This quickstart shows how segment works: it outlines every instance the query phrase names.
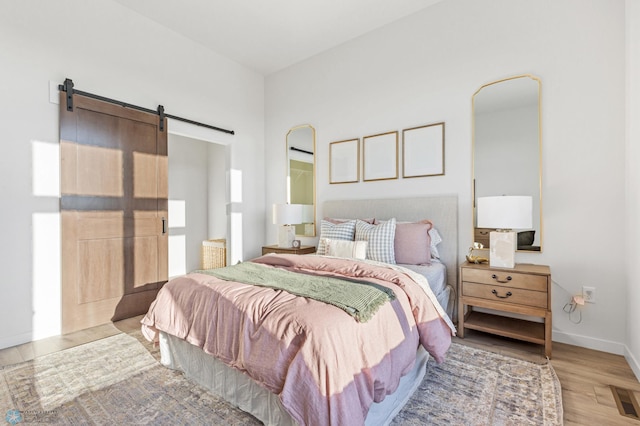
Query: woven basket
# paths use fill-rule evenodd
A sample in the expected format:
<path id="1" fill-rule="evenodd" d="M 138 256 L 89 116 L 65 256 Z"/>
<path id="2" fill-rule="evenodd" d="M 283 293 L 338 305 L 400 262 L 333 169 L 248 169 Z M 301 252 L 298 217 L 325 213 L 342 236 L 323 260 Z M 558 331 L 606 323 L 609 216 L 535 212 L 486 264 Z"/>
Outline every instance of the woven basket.
<path id="1" fill-rule="evenodd" d="M 226 239 L 214 239 L 212 240 L 206 240 L 202 242 L 201 253 L 201 269 L 212 269 L 224 267 L 226 266 Z"/>

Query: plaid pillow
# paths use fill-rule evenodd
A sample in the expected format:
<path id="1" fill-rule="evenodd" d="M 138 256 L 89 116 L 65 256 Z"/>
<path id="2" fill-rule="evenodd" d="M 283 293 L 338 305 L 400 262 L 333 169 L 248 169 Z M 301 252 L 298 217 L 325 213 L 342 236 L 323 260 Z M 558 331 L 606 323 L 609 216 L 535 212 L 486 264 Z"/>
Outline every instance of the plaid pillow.
<path id="1" fill-rule="evenodd" d="M 372 225 L 357 219 L 355 230 L 355 241 L 367 241 L 367 259 L 393 264 L 395 264 L 394 242 L 396 226 L 396 219 L 393 218 L 380 225 Z"/>
<path id="2" fill-rule="evenodd" d="M 321 227 L 320 238 L 316 255 L 327 255 L 326 239 L 341 240 L 353 241 L 355 232 L 356 220 L 353 220 L 337 224 L 332 223 L 323 219 L 321 222 Z"/>

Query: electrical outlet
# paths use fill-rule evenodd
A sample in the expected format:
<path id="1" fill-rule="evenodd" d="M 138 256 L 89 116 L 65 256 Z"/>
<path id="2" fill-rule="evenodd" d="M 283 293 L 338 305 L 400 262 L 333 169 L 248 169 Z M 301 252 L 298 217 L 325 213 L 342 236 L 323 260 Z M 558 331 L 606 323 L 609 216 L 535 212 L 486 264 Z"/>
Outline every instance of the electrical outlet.
<path id="1" fill-rule="evenodd" d="M 583 286 L 582 289 L 582 293 L 584 301 L 588 303 L 594 303 L 596 302 L 595 293 L 595 287 L 591 287 Z"/>

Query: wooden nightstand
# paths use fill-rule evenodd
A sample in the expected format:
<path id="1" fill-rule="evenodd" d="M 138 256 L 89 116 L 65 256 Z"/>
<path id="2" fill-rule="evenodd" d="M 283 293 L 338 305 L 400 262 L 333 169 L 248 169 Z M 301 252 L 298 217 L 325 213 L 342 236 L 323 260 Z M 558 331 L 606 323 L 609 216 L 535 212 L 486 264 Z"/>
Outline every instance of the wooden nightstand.
<path id="1" fill-rule="evenodd" d="M 551 279 L 550 268 L 544 265 L 518 264 L 514 269 L 492 268 L 485 264 L 471 264 L 466 262 L 460 266 L 459 282 L 460 287 L 458 336 L 464 338 L 465 329 L 472 329 L 507 337 L 544 345 L 545 355 L 550 358 L 552 345 Z M 474 311 L 474 307 L 484 308 L 492 310 L 542 318 L 543 322 L 538 322 L 512 318 L 496 314 Z M 466 306 L 468 311 L 463 316 Z"/>
<path id="2" fill-rule="evenodd" d="M 284 248 L 277 245 L 272 245 L 268 246 L 262 246 L 262 255 L 271 253 L 292 254 L 304 255 L 305 254 L 312 254 L 316 252 L 316 246 L 301 246 L 298 248 Z"/>

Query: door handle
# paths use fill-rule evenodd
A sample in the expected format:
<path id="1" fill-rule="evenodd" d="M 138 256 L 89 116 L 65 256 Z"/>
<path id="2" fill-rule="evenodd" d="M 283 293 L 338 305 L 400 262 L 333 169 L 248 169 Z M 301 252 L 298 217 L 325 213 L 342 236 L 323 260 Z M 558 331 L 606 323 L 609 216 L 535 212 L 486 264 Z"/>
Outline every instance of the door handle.
<path id="1" fill-rule="evenodd" d="M 166 221 L 165 217 L 162 217 L 162 235 L 166 234 Z"/>

